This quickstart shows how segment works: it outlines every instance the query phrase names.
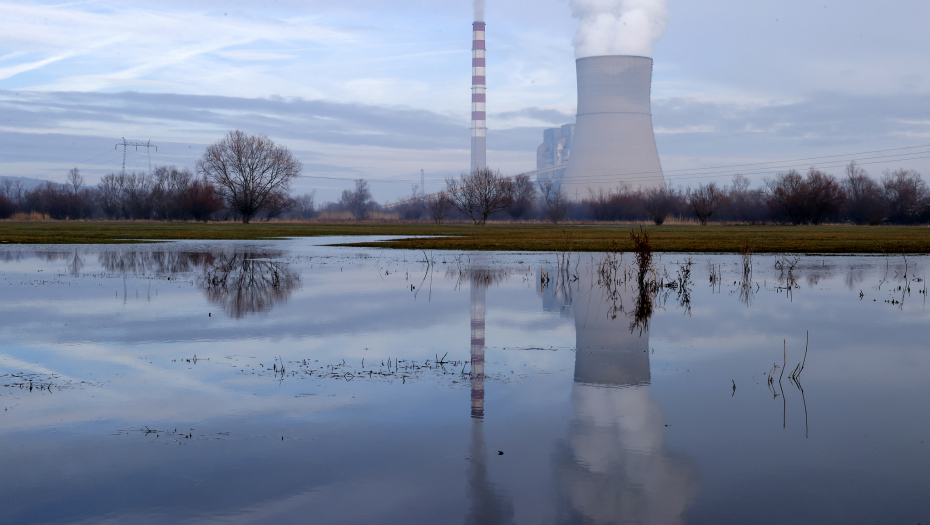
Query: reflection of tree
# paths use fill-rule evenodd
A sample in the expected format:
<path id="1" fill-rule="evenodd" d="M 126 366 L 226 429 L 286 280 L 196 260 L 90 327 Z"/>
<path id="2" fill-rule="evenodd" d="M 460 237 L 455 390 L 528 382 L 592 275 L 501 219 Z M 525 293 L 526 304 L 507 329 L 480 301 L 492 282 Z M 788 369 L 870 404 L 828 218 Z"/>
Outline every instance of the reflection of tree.
<path id="1" fill-rule="evenodd" d="M 273 260 L 282 256 L 282 252 L 251 252 L 227 253 L 131 250 L 116 250 L 99 253 L 98 261 L 106 272 L 127 275 L 150 275 L 170 278 L 179 275 L 202 271 L 198 284 L 210 301 L 221 306 L 231 317 L 240 318 L 248 314 L 267 311 L 276 303 L 287 299 L 299 285 L 299 274 L 292 274 L 287 265 Z"/>
<path id="2" fill-rule="evenodd" d="M 267 311 L 279 302 L 285 301 L 299 286 L 299 274 L 291 273 L 286 264 L 274 261 L 271 257 L 281 254 L 257 253 L 236 253 L 234 254 L 216 254 L 212 264 L 205 272 L 201 284 L 208 300 L 222 307 L 231 317 L 240 318 L 249 314 Z"/>
<path id="3" fill-rule="evenodd" d="M 68 262 L 68 271 L 71 276 L 79 276 L 85 264 L 84 257 L 79 250 L 75 250 L 72 252 L 36 252 L 36 256 L 50 263 L 62 261 Z"/>
<path id="4" fill-rule="evenodd" d="M 177 274 L 188 273 L 201 268 L 208 268 L 213 262 L 217 255 L 211 253 L 197 252 L 116 250 L 99 253 L 98 261 L 105 271 L 112 273 L 141 275 L 150 274 L 157 276 L 173 276 Z"/>

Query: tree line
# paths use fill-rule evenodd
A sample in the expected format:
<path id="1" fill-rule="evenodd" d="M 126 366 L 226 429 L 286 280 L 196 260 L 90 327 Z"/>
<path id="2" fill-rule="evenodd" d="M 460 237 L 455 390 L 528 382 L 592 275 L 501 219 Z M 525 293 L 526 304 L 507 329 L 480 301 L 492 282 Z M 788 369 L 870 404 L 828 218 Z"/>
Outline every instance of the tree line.
<path id="1" fill-rule="evenodd" d="M 869 225 L 890 224 L 925 224 L 930 222 L 930 189 L 917 171 L 903 169 L 887 170 L 878 181 L 854 161 L 845 167 L 845 176 L 840 178 L 813 167 L 804 174 L 794 169 L 764 178 L 762 188 L 750 189 L 750 179 L 742 174 L 734 175 L 729 185 L 712 182 L 699 184 L 695 187 L 635 189 L 622 185 L 612 190 L 602 190 L 580 199 L 570 200 L 565 189 L 552 180 L 532 181 L 527 174 L 509 178 L 487 168 L 446 180 L 446 190 L 433 196 L 418 196 L 416 192 L 393 208 L 401 219 L 416 220 L 428 219 L 440 223 L 447 219 L 465 219 L 481 225 L 489 220 L 547 220 L 556 224 L 564 220 L 583 221 L 652 221 L 659 226 L 670 218 L 696 220 L 702 225 L 711 222 L 818 224 L 826 222 Z"/>
<path id="2" fill-rule="evenodd" d="M 571 200 L 566 189 L 553 180 L 533 181 L 529 175 L 507 177 L 488 167 L 448 178 L 443 192 L 428 196 L 415 186 L 409 197 L 386 207 L 374 201 L 367 180 L 359 179 L 336 200 L 317 207 L 314 191 L 297 197 L 290 194 L 290 183 L 300 175 L 302 166 L 286 147 L 277 145 L 263 135 L 251 136 L 237 130 L 207 148 L 194 170 L 161 165 L 149 173 L 109 173 L 95 186 L 87 186 L 77 167 L 70 171 L 64 184 L 49 182 L 28 191 L 17 181 L 0 181 L 0 219 L 19 213 L 37 213 L 54 219 L 219 220 L 242 220 L 282 218 L 308 219 L 323 213 L 330 218 L 342 214 L 363 221 L 380 211 L 380 217 L 425 221 L 468 220 L 481 225 L 490 220 L 605 221 L 650 221 L 662 225 L 668 218 L 695 219 L 701 224 L 720 222 L 815 224 L 838 222 L 858 224 L 924 224 L 930 222 L 930 190 L 918 172 L 904 169 L 886 171 L 878 180 L 852 161 L 841 178 L 812 167 L 805 174 L 792 169 L 764 179 L 761 188 L 750 189 L 750 179 L 738 173 L 729 185 L 708 182 L 685 188 L 632 189 L 626 185 Z"/>

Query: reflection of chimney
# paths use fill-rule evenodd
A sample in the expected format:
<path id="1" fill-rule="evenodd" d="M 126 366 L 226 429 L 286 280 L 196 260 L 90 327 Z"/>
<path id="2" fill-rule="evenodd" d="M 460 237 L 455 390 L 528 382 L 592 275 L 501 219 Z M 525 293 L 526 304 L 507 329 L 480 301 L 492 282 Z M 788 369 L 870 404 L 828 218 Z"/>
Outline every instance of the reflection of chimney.
<path id="1" fill-rule="evenodd" d="M 487 128 L 486 115 L 486 102 L 485 21 L 474 21 L 473 27 L 472 67 L 471 140 L 471 170 L 482 169 L 486 167 L 486 132 Z"/>
<path id="2" fill-rule="evenodd" d="M 655 142 L 651 113 L 651 83 L 653 62 L 651 58 L 634 56 L 595 56 L 578 59 L 576 63 L 578 104 L 576 125 L 572 143 L 572 149 L 563 183 L 569 185 L 571 190 L 585 196 L 592 192 L 616 190 L 620 184 L 627 183 L 634 189 L 664 187 L 664 180 Z"/>
<path id="3" fill-rule="evenodd" d="M 485 344 L 485 302 L 486 284 L 478 282 L 478 279 L 471 279 L 471 286 L 471 414 L 473 418 L 482 419 L 484 415 L 484 374 Z"/>

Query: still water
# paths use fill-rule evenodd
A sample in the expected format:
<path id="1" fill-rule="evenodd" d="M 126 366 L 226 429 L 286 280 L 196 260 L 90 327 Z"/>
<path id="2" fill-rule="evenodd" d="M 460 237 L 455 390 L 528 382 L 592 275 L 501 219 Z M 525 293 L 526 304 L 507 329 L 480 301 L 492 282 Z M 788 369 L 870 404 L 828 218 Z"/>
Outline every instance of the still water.
<path id="1" fill-rule="evenodd" d="M 718 256 L 663 253 L 646 274 L 647 290 L 640 294 L 631 254 L 496 254 L 373 250 L 327 246 L 345 238 L 254 242 L 189 242 L 122 246 L 0 247 L 0 522 L 5 523 L 766 523 L 930 523 L 930 318 L 926 303 L 927 257 Z"/>

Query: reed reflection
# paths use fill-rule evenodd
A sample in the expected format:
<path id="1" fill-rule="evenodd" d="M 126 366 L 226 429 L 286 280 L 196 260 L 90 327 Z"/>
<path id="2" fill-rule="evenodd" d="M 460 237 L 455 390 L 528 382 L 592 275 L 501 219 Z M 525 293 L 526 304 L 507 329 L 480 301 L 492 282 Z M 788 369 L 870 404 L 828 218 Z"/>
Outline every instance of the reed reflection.
<path id="1" fill-rule="evenodd" d="M 635 268 L 631 269 L 609 255 L 606 261 L 575 264 L 567 290 L 562 286 L 548 286 L 545 277 L 553 272 L 542 271 L 539 291 L 545 308 L 553 310 L 557 303 L 560 313 L 574 316 L 576 332 L 575 368 L 571 399 L 575 415 L 566 440 L 559 443 L 553 456 L 553 466 L 558 492 L 558 514 L 561 522 L 674 524 L 684 522 L 683 514 L 697 493 L 701 481 L 695 462 L 688 457 L 668 450 L 664 443 L 665 421 L 661 405 L 650 396 L 649 321 L 656 301 L 661 302 L 663 290 L 658 279 L 649 280 Z M 679 296 L 690 302 L 687 287 L 676 285 Z M 679 273 L 679 280 L 687 283 L 690 276 Z M 689 262 L 683 271 L 691 272 Z"/>

